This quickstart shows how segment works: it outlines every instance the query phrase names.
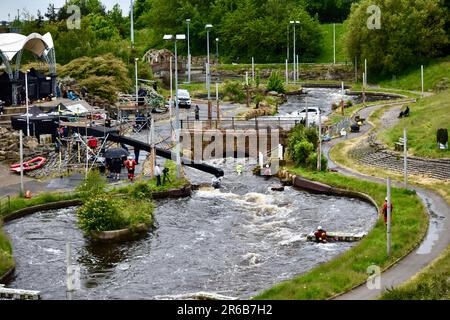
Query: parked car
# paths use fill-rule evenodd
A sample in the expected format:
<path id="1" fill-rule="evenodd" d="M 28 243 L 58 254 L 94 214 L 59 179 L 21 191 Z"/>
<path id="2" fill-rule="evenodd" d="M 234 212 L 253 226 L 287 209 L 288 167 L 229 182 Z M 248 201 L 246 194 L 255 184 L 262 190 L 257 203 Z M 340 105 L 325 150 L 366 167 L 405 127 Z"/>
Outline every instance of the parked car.
<path id="1" fill-rule="evenodd" d="M 183 107 L 190 108 L 191 106 L 191 98 L 188 90 L 184 89 L 178 89 L 177 93 L 178 104 L 180 108 Z"/>
<path id="2" fill-rule="evenodd" d="M 314 107 L 310 106 L 312 107 L 308 107 L 308 123 L 311 124 L 316 124 L 318 123 L 319 115 L 319 109 L 318 107 Z M 289 117 L 295 118 L 301 120 L 305 120 L 306 118 L 306 107 L 305 107 L 286 115 Z M 321 119 L 322 123 L 328 119 L 328 117 L 323 115 L 323 111 L 321 117 Z"/>

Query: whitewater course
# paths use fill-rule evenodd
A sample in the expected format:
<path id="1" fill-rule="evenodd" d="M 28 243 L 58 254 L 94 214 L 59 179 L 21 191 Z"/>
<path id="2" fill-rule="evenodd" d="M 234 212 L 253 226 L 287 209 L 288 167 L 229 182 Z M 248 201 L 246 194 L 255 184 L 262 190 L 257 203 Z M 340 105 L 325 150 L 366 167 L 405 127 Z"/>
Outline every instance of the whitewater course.
<path id="1" fill-rule="evenodd" d="M 344 242 L 321 244 L 306 241 L 306 235 L 322 224 L 327 230 L 356 233 L 368 232 L 377 221 L 377 211 L 372 205 L 357 199 L 313 194 L 287 186 L 283 192 L 271 191 L 270 187 L 280 183 L 277 178 L 266 179 L 252 174 L 251 169 L 257 164 L 255 159 L 239 159 L 244 165 L 243 175 L 239 176 L 235 173 L 236 159 L 229 158 L 207 161 L 210 165 L 221 168 L 225 174 L 221 189 L 203 188 L 193 192 L 192 197 L 156 201 L 154 214 L 155 226 L 145 237 L 135 241 L 119 244 L 95 244 L 89 241 L 77 226 L 76 207 L 39 212 L 7 223 L 4 228 L 12 240 L 15 259 L 17 264 L 15 274 L 8 287 L 41 291 L 42 299 L 66 299 L 66 241 L 72 244 L 72 262 L 80 266 L 81 289 L 72 294 L 72 299 L 167 299 L 198 292 L 210 292 L 243 299 L 249 298 L 278 283 L 305 272 L 351 248 L 356 244 Z M 308 89 L 308 106 L 320 106 L 326 114 L 331 112 L 331 103 L 340 100 L 342 96 L 338 89 Z M 211 175 L 185 166 L 185 174 L 193 184 L 210 183 Z M 289 97 L 289 101 L 278 109 L 280 114 L 291 112 L 305 105 L 305 95 Z M 345 100 L 357 101 L 357 97 L 344 96 Z M 142 133 L 141 139 L 146 140 L 146 133 Z"/>

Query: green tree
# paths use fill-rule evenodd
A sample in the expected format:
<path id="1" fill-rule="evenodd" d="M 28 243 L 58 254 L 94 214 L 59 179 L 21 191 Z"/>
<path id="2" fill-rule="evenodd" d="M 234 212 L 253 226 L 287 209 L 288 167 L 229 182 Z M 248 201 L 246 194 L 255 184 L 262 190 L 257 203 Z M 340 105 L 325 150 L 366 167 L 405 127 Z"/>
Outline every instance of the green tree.
<path id="1" fill-rule="evenodd" d="M 446 17 L 446 11 L 441 0 L 362 0 L 361 2 L 352 6 L 351 13 L 347 22 L 345 40 L 348 57 L 357 57 L 360 62 L 367 58 L 369 68 L 372 74 L 386 75 L 399 72 L 409 67 L 423 63 L 432 58 L 440 55 L 448 42 L 448 36 L 445 29 Z M 367 24 L 369 16 L 366 9 L 371 5 L 377 5 L 381 10 L 381 29 L 368 29 Z"/>

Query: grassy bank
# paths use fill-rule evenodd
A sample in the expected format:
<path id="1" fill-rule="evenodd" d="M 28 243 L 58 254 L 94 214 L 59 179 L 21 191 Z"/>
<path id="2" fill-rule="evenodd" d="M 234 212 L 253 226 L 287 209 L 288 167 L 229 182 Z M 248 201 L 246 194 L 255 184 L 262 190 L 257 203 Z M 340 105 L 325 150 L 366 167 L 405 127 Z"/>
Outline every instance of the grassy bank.
<path id="1" fill-rule="evenodd" d="M 0 226 L 0 278 L 11 268 L 15 265 L 14 260 L 12 254 L 12 246 L 7 236 L 2 232 L 1 227 L 1 223 Z"/>
<path id="2" fill-rule="evenodd" d="M 447 128 L 450 132 L 450 114 L 448 111 L 450 107 L 450 89 L 433 96 L 421 99 L 415 104 L 410 104 L 410 116 L 406 118 L 401 119 L 398 124 L 379 133 L 378 138 L 385 144 L 394 149 L 394 145 L 398 138 L 403 136 L 403 128 L 407 128 L 407 136 L 408 140 L 409 154 L 421 157 L 432 158 L 450 158 L 450 149 L 444 150 L 437 149 L 436 134 L 438 128 Z"/>
<path id="3" fill-rule="evenodd" d="M 450 270 L 450 245 L 444 253 L 439 256 L 432 264 L 428 266 L 422 271 L 405 284 L 397 288 L 390 290 L 382 295 L 380 299 L 385 300 L 450 300 L 450 282 L 449 278 Z"/>
<path id="4" fill-rule="evenodd" d="M 428 222 L 424 207 L 414 192 L 403 189 L 392 188 L 392 200 L 396 208 L 393 213 L 392 232 L 392 256 L 387 258 L 386 249 L 386 232 L 384 222 L 380 219 L 376 224 L 373 230 L 357 245 L 329 262 L 323 264 L 305 274 L 288 281 L 279 284 L 257 296 L 256 299 L 326 299 L 345 291 L 367 280 L 367 266 L 376 265 L 385 268 L 417 246 L 426 233 Z M 374 199 L 378 205 L 382 206 L 386 192 L 386 186 L 379 184 L 365 181 L 331 172 L 313 172 L 300 168 L 290 168 L 291 172 L 310 179 L 348 190 L 366 193 Z"/>
<path id="5" fill-rule="evenodd" d="M 448 57 L 435 60 L 424 66 L 424 91 L 433 91 L 438 83 L 443 79 L 446 78 L 449 85 L 450 71 L 450 56 Z M 412 69 L 404 71 L 402 74 L 396 76 L 394 75 L 389 79 L 381 80 L 378 84 L 382 87 L 388 87 L 408 90 L 421 91 L 421 68 L 420 65 Z"/>
<path id="6" fill-rule="evenodd" d="M 4 209 L 0 213 L 0 277 L 12 267 L 14 266 L 14 261 L 12 253 L 12 246 L 7 236 L 3 232 L 1 228 L 1 222 L 4 217 L 13 212 L 21 209 L 46 203 L 68 200 L 76 199 L 77 195 L 73 193 L 42 193 L 30 199 L 15 197 L 11 198 L 9 207 L 4 206 Z"/>
<path id="7" fill-rule="evenodd" d="M 323 34 L 323 41 L 321 54 L 313 61 L 316 63 L 333 63 L 334 59 L 333 48 L 333 24 L 321 24 L 321 30 Z M 345 31 L 343 24 L 337 23 L 336 26 L 336 62 L 352 62 L 346 57 L 343 38 Z"/>

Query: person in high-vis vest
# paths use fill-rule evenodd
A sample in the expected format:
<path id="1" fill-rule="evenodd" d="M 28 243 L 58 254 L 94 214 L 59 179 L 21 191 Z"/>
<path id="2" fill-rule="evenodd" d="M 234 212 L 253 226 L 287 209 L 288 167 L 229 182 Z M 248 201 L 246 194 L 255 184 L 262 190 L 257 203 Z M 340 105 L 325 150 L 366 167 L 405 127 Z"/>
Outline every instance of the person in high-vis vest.
<path id="1" fill-rule="evenodd" d="M 125 160 L 124 164 L 128 171 L 128 179 L 131 181 L 129 182 L 133 182 L 135 170 L 136 165 L 137 165 L 136 161 L 131 157 L 133 156 L 128 156 L 127 160 Z"/>

